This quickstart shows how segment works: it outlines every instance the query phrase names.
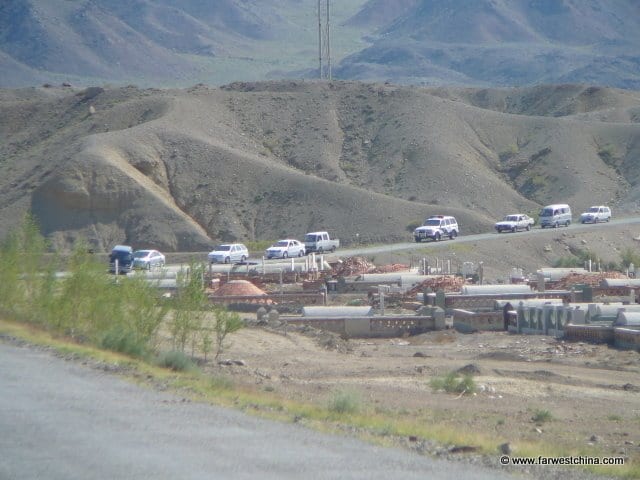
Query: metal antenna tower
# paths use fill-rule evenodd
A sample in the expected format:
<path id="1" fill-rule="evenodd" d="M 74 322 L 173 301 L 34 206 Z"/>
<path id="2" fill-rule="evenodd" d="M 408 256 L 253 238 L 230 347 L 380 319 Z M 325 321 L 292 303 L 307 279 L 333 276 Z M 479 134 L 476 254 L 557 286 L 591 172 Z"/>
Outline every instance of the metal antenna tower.
<path id="1" fill-rule="evenodd" d="M 317 6 L 318 22 L 318 41 L 319 63 L 319 79 L 325 79 L 332 80 L 331 61 L 330 36 L 330 0 L 326 0 L 326 4 L 324 10 L 322 7 L 322 0 L 318 0 Z M 324 21 L 324 29 L 323 26 L 323 19 Z"/>

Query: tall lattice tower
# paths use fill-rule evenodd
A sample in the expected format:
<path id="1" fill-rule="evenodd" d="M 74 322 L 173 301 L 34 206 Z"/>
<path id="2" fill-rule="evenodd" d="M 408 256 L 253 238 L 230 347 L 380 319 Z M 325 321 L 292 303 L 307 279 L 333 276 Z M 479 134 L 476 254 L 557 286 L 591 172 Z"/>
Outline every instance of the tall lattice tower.
<path id="1" fill-rule="evenodd" d="M 330 23 L 330 0 L 326 0 L 323 7 L 323 0 L 318 0 L 317 8 L 318 22 L 318 42 L 319 64 L 318 70 L 320 79 L 332 80 L 331 61 Z"/>

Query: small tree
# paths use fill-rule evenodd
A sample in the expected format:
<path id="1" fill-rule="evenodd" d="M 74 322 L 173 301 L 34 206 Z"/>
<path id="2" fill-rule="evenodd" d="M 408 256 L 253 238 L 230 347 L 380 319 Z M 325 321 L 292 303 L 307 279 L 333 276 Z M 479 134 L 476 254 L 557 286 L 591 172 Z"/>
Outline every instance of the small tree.
<path id="1" fill-rule="evenodd" d="M 215 320 L 214 329 L 216 333 L 216 352 L 215 359 L 217 359 L 223 350 L 224 346 L 224 341 L 229 333 L 233 333 L 243 327 L 243 323 L 238 314 L 234 312 L 230 312 L 225 308 L 218 306 L 214 308 Z"/>

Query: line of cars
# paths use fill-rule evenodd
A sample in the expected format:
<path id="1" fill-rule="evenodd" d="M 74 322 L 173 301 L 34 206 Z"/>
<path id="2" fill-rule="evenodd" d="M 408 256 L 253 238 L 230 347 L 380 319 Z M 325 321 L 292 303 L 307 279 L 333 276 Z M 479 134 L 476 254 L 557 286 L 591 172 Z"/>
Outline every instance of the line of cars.
<path id="1" fill-rule="evenodd" d="M 557 228 L 560 226 L 569 226 L 573 220 L 570 206 L 566 204 L 554 204 L 543 207 L 539 215 L 540 228 Z M 506 231 L 511 232 L 515 232 L 519 230 L 529 230 L 535 223 L 534 219 L 524 214 L 512 214 L 504 217 L 502 221 L 496 223 L 494 227 L 498 233 Z M 580 220 L 581 224 L 590 223 L 610 222 L 612 214 L 611 209 L 607 206 L 601 205 L 596 206 L 592 206 L 585 212 L 580 215 Z"/>
<path id="2" fill-rule="evenodd" d="M 454 239 L 459 235 L 460 231 L 458 223 L 455 217 L 443 215 L 434 215 L 427 218 L 423 225 L 416 228 L 413 233 L 415 242 L 420 242 L 428 240 L 439 241 L 444 238 Z M 540 227 L 544 229 L 548 227 L 555 228 L 562 226 L 569 226 L 572 221 L 572 213 L 569 204 L 551 204 L 542 208 L 539 215 Z M 499 233 L 507 232 L 528 231 L 535 225 L 535 219 L 523 213 L 507 214 L 502 220 L 495 223 L 494 228 Z M 587 211 L 581 214 L 580 219 L 581 224 L 590 223 L 609 222 L 612 215 L 611 209 L 606 205 L 591 206 Z"/>
<path id="3" fill-rule="evenodd" d="M 338 239 L 332 239 L 327 231 L 319 231 L 317 232 L 311 232 L 306 234 L 304 243 L 298 240 L 289 238 L 279 240 L 265 250 L 264 254 L 265 258 L 270 259 L 278 258 L 283 259 L 294 257 L 300 257 L 313 252 L 321 253 L 328 252 L 334 252 L 339 247 L 340 243 Z M 242 243 L 218 244 L 208 255 L 209 263 L 244 263 L 249 257 L 249 252 L 246 246 Z"/>

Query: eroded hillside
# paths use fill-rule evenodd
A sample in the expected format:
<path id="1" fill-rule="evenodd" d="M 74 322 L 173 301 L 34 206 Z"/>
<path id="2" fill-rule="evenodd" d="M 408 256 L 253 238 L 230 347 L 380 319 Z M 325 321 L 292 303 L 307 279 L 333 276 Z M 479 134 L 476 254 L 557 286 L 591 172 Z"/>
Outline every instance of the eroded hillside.
<path id="1" fill-rule="evenodd" d="M 525 89 L 434 89 L 348 82 L 299 82 L 235 83 L 219 89 L 198 86 L 185 90 L 138 89 L 134 87 L 78 90 L 46 88 L 0 91 L 0 183 L 0 216 L 5 233 L 28 211 L 33 212 L 56 247 L 68 247 L 81 236 L 102 251 L 118 241 L 168 250 L 202 250 L 217 241 L 269 239 L 301 235 L 312 229 L 329 229 L 348 243 L 358 238 L 367 242 L 409 239 L 408 227 L 431 213 L 456 214 L 464 234 L 488 230 L 497 217 L 516 211 L 535 212 L 541 204 L 567 200 L 577 211 L 593 203 L 611 203 L 618 211 L 635 207 L 640 195 L 637 180 L 640 98 L 637 92 L 576 86 L 554 86 Z"/>

